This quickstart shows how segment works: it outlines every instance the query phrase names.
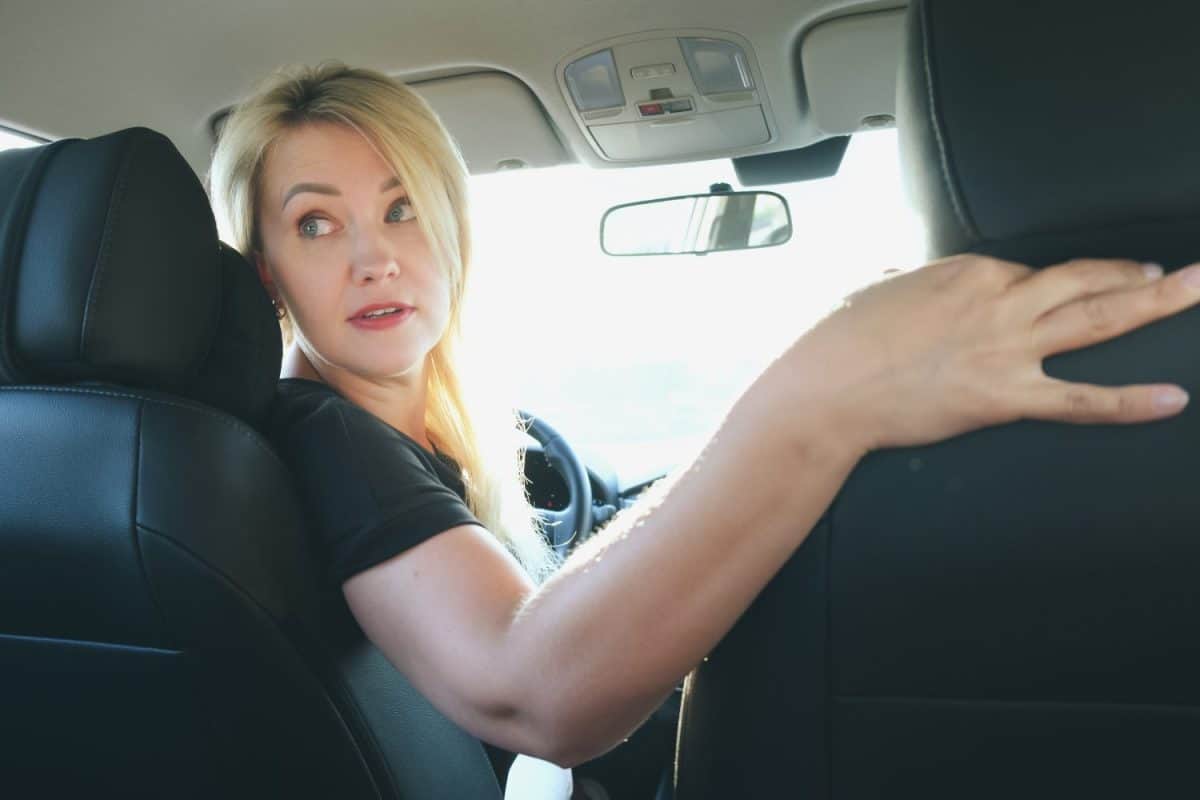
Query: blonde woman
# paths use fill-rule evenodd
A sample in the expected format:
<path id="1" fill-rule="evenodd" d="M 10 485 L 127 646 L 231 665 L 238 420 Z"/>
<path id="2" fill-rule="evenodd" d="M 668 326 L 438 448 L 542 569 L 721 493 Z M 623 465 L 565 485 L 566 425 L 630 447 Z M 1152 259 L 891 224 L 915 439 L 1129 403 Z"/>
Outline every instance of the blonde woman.
<path id="1" fill-rule="evenodd" d="M 1042 373 L 1043 357 L 1114 336 L 1200 301 L 1200 267 L 1164 276 L 1158 266 L 1116 261 L 1082 261 L 1040 271 L 971 255 L 945 260 L 869 287 L 801 337 L 750 386 L 697 458 L 579 549 L 556 571 L 522 494 L 512 415 L 474 405 L 454 353 L 470 260 L 464 165 L 432 111 L 411 90 L 378 73 L 330 65 L 278 74 L 228 118 L 210 173 L 213 199 L 235 245 L 255 263 L 289 333 L 275 439 L 303 483 L 330 570 L 367 636 L 451 719 L 486 742 L 569 766 L 602 754 L 634 730 L 723 635 L 804 538 L 861 456 L 875 448 L 922 443 L 1021 418 L 1122 424 L 1178 414 L 1188 400 L 1181 388 L 1166 385 L 1105 388 L 1062 383 Z"/>

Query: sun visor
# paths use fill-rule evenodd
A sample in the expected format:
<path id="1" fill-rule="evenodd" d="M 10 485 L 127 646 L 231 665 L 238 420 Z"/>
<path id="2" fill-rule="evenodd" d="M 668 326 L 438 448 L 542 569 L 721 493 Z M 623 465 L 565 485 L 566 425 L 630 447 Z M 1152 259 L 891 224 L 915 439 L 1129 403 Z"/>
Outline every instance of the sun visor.
<path id="1" fill-rule="evenodd" d="M 574 161 L 562 146 L 542 106 L 524 83 L 504 73 L 487 71 L 433 79 L 405 81 L 406 85 L 419 93 L 433 108 L 457 143 L 472 175 L 528 167 L 547 167 Z M 209 119 L 210 135 L 215 143 L 231 108 L 224 108 Z"/>
<path id="2" fill-rule="evenodd" d="M 904 10 L 894 10 L 835 19 L 816 26 L 802 39 L 800 60 L 811 120 L 823 132 L 830 135 L 841 135 L 894 125 L 896 83 L 904 37 Z"/>
<path id="3" fill-rule="evenodd" d="M 414 82 L 409 85 L 430 103 L 458 143 L 472 175 L 524 167 L 547 167 L 570 161 L 540 104 L 522 82 L 506 74 L 495 72 L 482 72 L 472 74 Z"/>

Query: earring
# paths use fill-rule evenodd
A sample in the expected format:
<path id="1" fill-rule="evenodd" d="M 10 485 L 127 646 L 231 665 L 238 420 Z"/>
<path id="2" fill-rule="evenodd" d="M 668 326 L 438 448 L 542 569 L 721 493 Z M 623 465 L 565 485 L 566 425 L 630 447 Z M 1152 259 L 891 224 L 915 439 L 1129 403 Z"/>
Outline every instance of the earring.
<path id="1" fill-rule="evenodd" d="M 280 301 L 276 298 L 272 298 L 271 302 L 273 306 L 276 319 L 281 320 L 287 316 L 286 309 Z"/>

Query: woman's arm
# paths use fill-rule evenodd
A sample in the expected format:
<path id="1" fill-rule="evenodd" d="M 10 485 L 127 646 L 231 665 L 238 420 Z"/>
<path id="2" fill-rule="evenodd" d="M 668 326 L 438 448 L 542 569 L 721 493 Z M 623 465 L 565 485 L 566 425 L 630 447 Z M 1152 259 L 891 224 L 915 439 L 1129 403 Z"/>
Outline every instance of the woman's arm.
<path id="1" fill-rule="evenodd" d="M 577 551 L 551 580 L 536 590 L 494 538 L 475 525 L 453 529 L 345 582 L 345 596 L 365 632 L 435 705 L 469 731 L 498 745 L 568 765 L 595 757 L 625 738 L 719 640 L 804 539 L 861 456 L 873 448 L 930 442 L 983 426 L 1032 417 L 1077 422 L 1138 422 L 1176 414 L 1187 399 L 1177 388 L 1161 386 L 1106 388 L 1063 383 L 1046 377 L 1040 366 L 1047 355 L 1101 341 L 1200 301 L 1200 276 L 1188 270 L 1160 279 L 1155 271 L 1129 262 L 1077 262 L 1037 273 L 1016 265 L 966 255 L 871 286 L 806 334 L 770 366 L 740 398 L 704 450 L 672 479 L 663 482 Z"/>

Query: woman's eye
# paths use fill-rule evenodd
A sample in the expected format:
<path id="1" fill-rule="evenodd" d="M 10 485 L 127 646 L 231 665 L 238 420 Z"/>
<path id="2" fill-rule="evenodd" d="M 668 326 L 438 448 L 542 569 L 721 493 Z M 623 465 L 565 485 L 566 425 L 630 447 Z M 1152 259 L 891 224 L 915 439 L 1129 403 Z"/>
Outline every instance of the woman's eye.
<path id="1" fill-rule="evenodd" d="M 317 217 L 307 217 L 300 221 L 298 228 L 301 235 L 306 238 L 316 238 L 332 231 L 332 223 L 328 220 Z"/>
<path id="2" fill-rule="evenodd" d="M 403 199 L 396 202 L 389 210 L 386 219 L 387 222 L 392 223 L 404 222 L 415 218 L 415 213 L 409 200 Z"/>

